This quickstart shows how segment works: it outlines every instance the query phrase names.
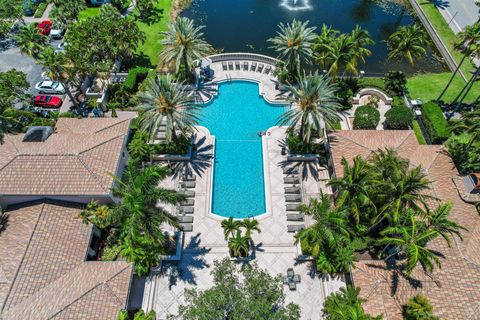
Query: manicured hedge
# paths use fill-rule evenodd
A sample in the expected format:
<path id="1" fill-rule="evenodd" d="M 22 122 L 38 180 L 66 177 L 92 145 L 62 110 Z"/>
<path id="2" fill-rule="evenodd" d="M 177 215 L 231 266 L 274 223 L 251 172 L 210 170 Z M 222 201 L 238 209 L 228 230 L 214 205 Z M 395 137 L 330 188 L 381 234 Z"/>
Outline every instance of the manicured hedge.
<path id="1" fill-rule="evenodd" d="M 445 141 L 448 137 L 448 125 L 443 113 L 439 105 L 433 102 L 429 102 L 422 106 L 422 118 L 429 136 L 433 144 L 440 144 Z"/>
<path id="2" fill-rule="evenodd" d="M 47 7 L 47 3 L 43 2 L 39 4 L 36 11 L 35 12 L 34 17 L 37 18 L 41 18 L 43 15 Z"/>
<path id="3" fill-rule="evenodd" d="M 123 85 L 126 90 L 130 92 L 135 92 L 138 87 L 138 84 L 144 80 L 146 78 L 149 71 L 149 68 L 141 67 L 136 67 L 130 69 Z"/>
<path id="4" fill-rule="evenodd" d="M 405 106 L 397 106 L 393 107 L 385 113 L 385 123 L 388 129 L 393 129 L 406 130 L 410 128 L 414 119 L 413 113 L 411 109 Z"/>
<path id="5" fill-rule="evenodd" d="M 354 129 L 376 129 L 380 119 L 380 112 L 375 108 L 368 105 L 364 105 L 359 107 L 355 110 L 354 119 L 353 123 Z"/>
<path id="6" fill-rule="evenodd" d="M 386 90 L 385 87 L 384 78 L 372 78 L 368 77 L 370 78 L 362 78 L 359 84 L 361 88 L 365 88 L 370 87 L 377 88 L 384 91 Z"/>

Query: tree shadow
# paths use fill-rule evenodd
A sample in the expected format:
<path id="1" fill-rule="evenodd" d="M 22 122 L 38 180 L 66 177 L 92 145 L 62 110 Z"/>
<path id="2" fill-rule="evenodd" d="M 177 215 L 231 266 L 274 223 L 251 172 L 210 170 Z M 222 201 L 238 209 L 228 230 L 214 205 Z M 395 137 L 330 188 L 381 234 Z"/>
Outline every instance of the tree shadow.
<path id="1" fill-rule="evenodd" d="M 153 23 L 158 23 L 162 18 L 164 13 L 164 9 L 154 8 L 145 13 L 137 16 L 140 21 L 148 25 L 155 24 Z"/>
<path id="2" fill-rule="evenodd" d="M 145 52 L 141 52 L 139 53 L 135 53 L 134 58 L 134 65 L 138 67 L 144 67 L 151 68 L 155 68 L 155 67 L 152 63 L 149 56 L 144 53 Z"/>
<path id="3" fill-rule="evenodd" d="M 191 237 L 187 245 L 183 249 L 184 253 L 179 265 L 172 266 L 167 264 L 162 270 L 162 275 L 165 275 L 169 277 L 169 289 L 176 285 L 179 281 L 197 286 L 195 271 L 211 267 L 203 257 L 210 252 L 210 248 L 201 247 L 200 232 Z M 169 271 L 170 268 L 176 271 Z"/>
<path id="4" fill-rule="evenodd" d="M 214 145 L 210 144 L 206 144 L 206 137 L 204 136 L 199 139 L 198 138 L 197 134 L 194 134 L 192 138 L 195 151 L 194 149 L 192 152 L 192 157 L 190 161 L 181 161 L 175 162 L 171 164 L 171 170 L 174 178 L 178 178 L 183 176 L 185 174 L 189 174 L 194 173 L 201 177 L 205 172 L 211 165 L 211 161 L 213 157 L 212 150 Z"/>
<path id="5" fill-rule="evenodd" d="M 436 8 L 441 9 L 445 9 L 450 7 L 450 2 L 447 0 L 431 0 L 427 2 L 430 3 L 432 3 Z"/>

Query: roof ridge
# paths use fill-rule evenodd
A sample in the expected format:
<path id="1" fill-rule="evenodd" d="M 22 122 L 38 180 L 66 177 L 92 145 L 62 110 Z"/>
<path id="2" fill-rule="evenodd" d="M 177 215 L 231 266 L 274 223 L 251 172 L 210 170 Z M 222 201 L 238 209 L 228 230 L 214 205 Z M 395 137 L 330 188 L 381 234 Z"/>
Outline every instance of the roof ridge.
<path id="1" fill-rule="evenodd" d="M 59 310 L 49 318 L 53 318 L 60 313 L 79 300 L 89 293 L 94 290 L 100 286 L 105 287 L 109 281 L 110 281 L 128 268 L 130 267 L 130 265 L 126 265 L 125 267 L 120 270 L 103 282 L 100 282 L 93 286 L 75 299 L 73 300 L 69 303 L 65 305 Z M 115 295 L 111 289 L 108 290 L 119 304 L 121 304 L 120 299 Z M 89 262 L 84 262 L 72 270 L 82 267 Z M 111 262 L 106 262 L 109 263 L 116 263 L 113 261 Z M 62 278 L 63 278 L 63 276 L 57 280 L 55 281 L 57 281 Z"/>
<path id="2" fill-rule="evenodd" d="M 406 136 L 397 147 L 394 148 L 397 152 L 398 150 L 407 140 L 410 136 L 414 133 L 413 130 L 408 130 L 409 132 L 408 136 L 407 134 Z M 419 146 L 418 142 L 417 140 L 417 143 Z M 395 130 L 398 131 L 400 130 Z"/>
<path id="3" fill-rule="evenodd" d="M 22 258 L 16 271 L 13 280 L 12 280 L 8 290 L 8 293 L 3 302 L 3 304 L 0 309 L 0 315 L 4 310 L 11 293 L 12 288 L 15 283 L 22 265 L 25 258 L 27 252 L 31 244 L 32 239 L 35 233 L 39 223 L 40 219 L 44 213 L 45 206 L 46 204 L 44 200 L 41 205 L 41 209 L 34 227 L 31 233 L 26 247 L 22 255 Z"/>
<path id="4" fill-rule="evenodd" d="M 89 167 L 81 158 L 80 155 L 77 155 L 76 158 L 90 174 L 96 182 L 99 187 L 100 185 L 100 188 L 108 193 L 110 190 L 109 189 L 105 189 L 102 185 L 102 183 L 99 179 L 99 178 Z"/>
<path id="5" fill-rule="evenodd" d="M 102 131 L 106 130 L 123 123 L 124 122 L 128 120 L 129 121 L 131 121 L 131 119 L 127 118 L 125 119 L 124 119 L 114 123 L 99 130 L 94 132 L 94 133 L 98 133 Z"/>
<path id="6" fill-rule="evenodd" d="M 354 140 L 349 137 L 343 136 L 345 135 L 340 134 L 341 137 L 363 148 L 372 152 L 373 151 L 375 151 L 368 148 L 365 146 Z M 348 131 L 352 131 L 350 130 L 342 130 L 346 132 Z"/>
<path id="7" fill-rule="evenodd" d="M 102 142 L 91 147 L 78 152 L 78 153 L 74 155 L 78 155 L 77 156 L 88 151 L 90 151 L 111 141 L 120 137 L 124 136 L 124 134 L 118 134 Z"/>
<path id="8" fill-rule="evenodd" d="M 0 167 L 0 171 L 2 171 L 4 169 L 14 161 L 19 156 L 18 152 L 15 156 L 10 159 L 11 160 L 7 162 L 4 166 Z"/>

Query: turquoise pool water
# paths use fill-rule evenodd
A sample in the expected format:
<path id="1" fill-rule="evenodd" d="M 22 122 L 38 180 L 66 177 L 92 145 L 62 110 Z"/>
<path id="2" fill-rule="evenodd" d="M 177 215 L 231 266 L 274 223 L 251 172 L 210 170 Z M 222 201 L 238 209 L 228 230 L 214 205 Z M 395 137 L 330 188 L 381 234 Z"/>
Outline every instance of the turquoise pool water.
<path id="1" fill-rule="evenodd" d="M 201 125 L 207 127 L 216 138 L 213 186 L 212 212 L 223 217 L 245 218 L 258 215 L 266 212 L 263 163 L 261 138 L 257 132 L 265 131 L 276 124 L 278 117 L 285 111 L 285 106 L 270 105 L 259 95 L 258 84 L 244 81 L 235 81 L 220 84 L 218 96 L 203 109 Z"/>

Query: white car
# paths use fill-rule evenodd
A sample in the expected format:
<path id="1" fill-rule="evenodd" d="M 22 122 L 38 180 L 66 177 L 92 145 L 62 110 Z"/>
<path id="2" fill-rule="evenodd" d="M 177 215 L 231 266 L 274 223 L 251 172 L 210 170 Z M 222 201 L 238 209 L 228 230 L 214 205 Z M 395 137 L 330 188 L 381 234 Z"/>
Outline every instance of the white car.
<path id="1" fill-rule="evenodd" d="M 39 91 L 39 93 L 56 94 L 63 94 L 66 92 L 65 89 L 62 84 L 57 81 L 54 81 L 46 80 L 44 81 L 39 82 L 35 85 L 35 89 Z"/>
<path id="2" fill-rule="evenodd" d="M 52 28 L 50 32 L 50 37 L 53 39 L 62 39 L 65 33 L 65 29 L 61 28 Z"/>

